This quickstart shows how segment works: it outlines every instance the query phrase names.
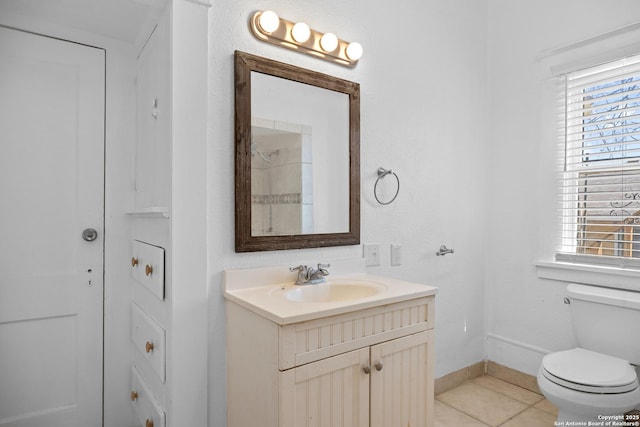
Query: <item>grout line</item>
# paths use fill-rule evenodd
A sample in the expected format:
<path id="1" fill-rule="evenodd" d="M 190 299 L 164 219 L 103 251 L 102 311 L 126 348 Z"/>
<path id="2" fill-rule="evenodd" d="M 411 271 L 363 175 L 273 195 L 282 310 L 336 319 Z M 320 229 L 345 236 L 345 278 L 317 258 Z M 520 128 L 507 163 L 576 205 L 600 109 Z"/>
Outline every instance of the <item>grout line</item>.
<path id="1" fill-rule="evenodd" d="M 542 401 L 544 400 L 544 396 L 540 395 L 540 399 L 531 404 L 515 399 L 510 396 L 498 391 L 492 389 L 476 382 L 474 382 L 474 379 L 469 379 L 459 386 L 453 388 L 452 390 L 459 387 L 464 384 L 472 383 L 488 391 L 498 394 L 511 400 L 525 405 L 523 409 L 498 425 L 501 426 L 517 417 L 526 411 L 533 408 Z M 490 426 L 475 416 L 451 405 L 441 400 L 436 395 L 436 400 L 452 409 L 469 417 L 477 421 L 486 426 Z M 499 381 L 510 385 L 533 393 L 538 394 L 529 390 L 490 375 L 486 375 Z M 551 413 L 538 408 L 534 408 L 542 412 L 549 414 Z"/>
<path id="2" fill-rule="evenodd" d="M 532 408 L 532 406 L 527 406 L 521 411 L 515 414 L 510 418 L 501 423 L 498 427 L 501 426 L 515 418 L 526 411 Z"/>
<path id="3" fill-rule="evenodd" d="M 478 418 L 459 409 L 453 406 L 449 405 L 449 404 L 438 399 L 435 400 L 437 400 L 442 404 L 447 406 L 455 411 L 471 418 L 479 422 L 483 425 L 488 427 L 492 427 L 491 426 Z"/>
<path id="4" fill-rule="evenodd" d="M 523 402 L 499 391 L 490 388 L 483 385 L 479 383 L 474 383 L 479 386 L 499 394 L 526 405 L 532 407 L 537 404 L 544 400 L 546 398 L 540 394 L 527 389 L 499 378 L 489 375 L 484 375 L 490 377 L 501 382 L 520 389 L 524 391 L 532 393 L 537 395 L 541 398 L 535 402 L 531 404 L 527 403 L 528 402 Z M 474 380 L 469 380 L 472 381 Z"/>

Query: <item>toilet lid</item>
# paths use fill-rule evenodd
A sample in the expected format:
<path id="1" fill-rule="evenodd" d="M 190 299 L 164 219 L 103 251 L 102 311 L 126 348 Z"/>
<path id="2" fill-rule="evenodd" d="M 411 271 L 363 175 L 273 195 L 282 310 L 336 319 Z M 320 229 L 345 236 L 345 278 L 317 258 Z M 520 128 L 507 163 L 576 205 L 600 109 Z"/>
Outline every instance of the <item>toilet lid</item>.
<path id="1" fill-rule="evenodd" d="M 635 370 L 628 361 L 614 357 L 579 348 L 548 354 L 543 358 L 542 366 L 548 375 L 544 375 L 552 381 L 567 387 L 579 390 L 604 393 L 619 393 L 635 389 L 639 385 Z"/>

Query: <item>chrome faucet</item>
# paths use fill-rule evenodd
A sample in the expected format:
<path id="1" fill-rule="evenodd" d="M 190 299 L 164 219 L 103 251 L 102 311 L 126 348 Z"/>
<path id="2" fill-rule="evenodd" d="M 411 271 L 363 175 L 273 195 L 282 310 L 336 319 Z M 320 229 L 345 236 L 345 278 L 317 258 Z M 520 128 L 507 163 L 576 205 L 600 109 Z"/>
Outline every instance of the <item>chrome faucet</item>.
<path id="1" fill-rule="evenodd" d="M 326 282 L 325 276 L 329 275 L 329 271 L 326 269 L 330 267 L 330 264 L 322 264 L 318 263 L 316 268 L 311 267 L 303 265 L 298 266 L 290 268 L 291 272 L 298 271 L 298 276 L 295 285 L 303 285 L 323 283 Z"/>

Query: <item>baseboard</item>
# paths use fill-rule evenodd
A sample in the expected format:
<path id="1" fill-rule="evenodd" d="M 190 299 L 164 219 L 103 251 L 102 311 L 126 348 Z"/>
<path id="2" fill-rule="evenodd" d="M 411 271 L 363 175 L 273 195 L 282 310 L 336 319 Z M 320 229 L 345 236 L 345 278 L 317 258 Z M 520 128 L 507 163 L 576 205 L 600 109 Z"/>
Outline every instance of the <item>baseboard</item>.
<path id="1" fill-rule="evenodd" d="M 482 361 L 445 375 L 435 380 L 435 394 L 437 395 L 453 388 L 471 379 L 485 375 L 486 367 L 485 368 L 486 363 Z"/>
<path id="2" fill-rule="evenodd" d="M 490 376 L 494 377 L 528 390 L 540 394 L 542 394 L 538 386 L 536 377 L 519 371 L 491 361 L 488 361 L 486 374 Z"/>
<path id="3" fill-rule="evenodd" d="M 435 380 L 435 394 L 437 395 L 456 387 L 467 381 L 484 375 L 488 375 L 502 380 L 539 394 L 541 393 L 538 387 L 536 377 L 488 360 L 476 363 L 443 376 Z"/>
<path id="4" fill-rule="evenodd" d="M 550 352 L 550 350 L 531 345 L 531 344 L 495 334 L 488 334 L 486 342 L 486 359 L 533 376 L 537 375 L 538 370 L 541 364 L 543 357 Z"/>

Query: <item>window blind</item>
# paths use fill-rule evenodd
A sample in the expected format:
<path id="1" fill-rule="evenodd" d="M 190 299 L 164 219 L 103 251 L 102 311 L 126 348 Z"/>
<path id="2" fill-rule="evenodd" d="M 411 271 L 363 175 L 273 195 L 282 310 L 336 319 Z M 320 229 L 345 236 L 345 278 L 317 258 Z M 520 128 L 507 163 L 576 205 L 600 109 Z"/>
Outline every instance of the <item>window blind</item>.
<path id="1" fill-rule="evenodd" d="M 561 231 L 558 260 L 636 267 L 640 267 L 640 54 L 564 75 L 558 82 L 557 88 L 559 112 L 558 122 L 560 177 L 558 196 Z"/>

